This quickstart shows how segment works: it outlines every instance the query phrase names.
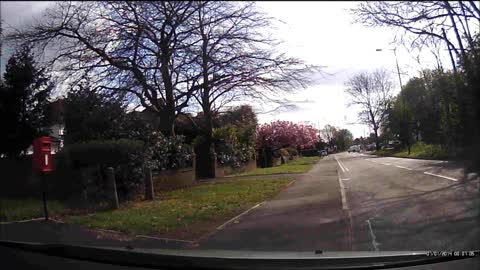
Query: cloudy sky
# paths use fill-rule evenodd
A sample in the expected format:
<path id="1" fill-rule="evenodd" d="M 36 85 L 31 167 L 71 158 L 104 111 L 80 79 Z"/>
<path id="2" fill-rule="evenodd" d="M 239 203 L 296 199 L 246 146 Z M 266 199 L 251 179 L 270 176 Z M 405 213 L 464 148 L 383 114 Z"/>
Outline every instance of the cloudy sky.
<path id="1" fill-rule="evenodd" d="M 281 49 L 291 56 L 302 58 L 308 63 L 325 66 L 324 70 L 327 74 L 314 86 L 288 97 L 293 100 L 305 101 L 298 104 L 299 109 L 294 111 L 258 115 L 260 122 L 268 122 L 272 120 L 288 120 L 296 122 L 308 122 L 321 127 L 327 124 L 349 129 L 355 137 L 368 135 L 369 131 L 368 127 L 358 124 L 351 124 L 357 122 L 357 108 L 351 108 L 347 107 L 348 98 L 344 93 L 344 83 L 349 77 L 358 72 L 384 68 L 391 72 L 392 78 L 398 92 L 398 79 L 395 66 L 395 58 L 393 52 L 387 49 L 395 48 L 391 43 L 395 33 L 390 29 L 372 29 L 357 24 L 353 24 L 348 9 L 355 6 L 357 2 L 303 2 L 299 1 L 285 2 L 269 2 L 257 2 L 261 8 L 271 16 L 281 20 L 274 31 L 278 38 L 284 41 Z M 54 2 L 1 2 L 1 18 L 5 26 L 11 25 L 15 27 L 27 22 L 40 15 L 43 10 Z M 435 63 L 430 53 L 426 52 L 420 56 L 421 65 L 415 61 L 415 56 L 402 48 L 397 48 L 397 54 L 404 84 L 410 77 L 418 75 L 419 68 L 433 67 Z M 1 68 L 3 73 L 4 64 L 10 53 L 9 48 L 3 47 Z M 443 65 L 449 68 L 447 59 L 444 54 Z M 383 48 L 382 52 L 376 52 L 377 48 Z"/>

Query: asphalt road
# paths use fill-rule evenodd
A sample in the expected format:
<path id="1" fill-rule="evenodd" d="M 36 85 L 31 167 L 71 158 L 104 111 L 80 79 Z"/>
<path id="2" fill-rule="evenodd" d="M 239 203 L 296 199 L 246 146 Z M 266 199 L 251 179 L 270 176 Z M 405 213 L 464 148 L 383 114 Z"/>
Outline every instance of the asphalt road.
<path id="1" fill-rule="evenodd" d="M 455 250 L 480 249 L 480 201 L 479 180 L 465 175 L 461 165 L 448 162 L 381 157 L 359 154 L 338 153 L 327 157 L 314 166 L 312 170 L 303 176 L 273 199 L 258 206 L 218 229 L 218 232 L 201 242 L 198 248 L 212 249 L 279 250 L 302 251 L 322 250 L 337 251 L 376 251 Z"/>
<path id="2" fill-rule="evenodd" d="M 347 205 L 347 210 L 352 226 L 352 250 L 465 250 L 480 249 L 480 194 L 478 178 L 471 175 L 465 175 L 461 165 L 449 162 L 383 157 L 374 157 L 366 155 L 341 153 L 334 156 L 338 161 L 341 181 L 344 185 Z"/>
<path id="3" fill-rule="evenodd" d="M 263 250 L 270 251 L 302 251 L 325 250 L 350 250 L 350 244 L 347 236 L 348 220 L 342 207 L 341 194 L 339 185 L 336 161 L 330 156 L 315 165 L 308 173 L 301 176 L 272 200 L 265 202 L 226 224 L 219 227 L 217 232 L 204 241 L 200 242 L 198 248 L 203 249 Z"/>

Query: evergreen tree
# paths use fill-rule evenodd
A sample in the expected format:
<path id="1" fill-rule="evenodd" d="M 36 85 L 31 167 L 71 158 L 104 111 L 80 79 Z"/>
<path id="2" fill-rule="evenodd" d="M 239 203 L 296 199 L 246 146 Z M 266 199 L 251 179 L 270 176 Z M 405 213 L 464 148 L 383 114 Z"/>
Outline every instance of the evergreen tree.
<path id="1" fill-rule="evenodd" d="M 2 83 L 0 87 L 0 121 L 2 124 L 2 132 L 0 132 L 0 156 L 13 157 L 20 155 L 31 145 L 34 138 L 40 136 L 48 135 L 48 123 L 47 110 L 49 102 L 49 98 L 53 85 L 46 74 L 45 68 L 39 68 L 36 63 L 30 47 L 23 45 L 10 58 L 7 63 Z"/>

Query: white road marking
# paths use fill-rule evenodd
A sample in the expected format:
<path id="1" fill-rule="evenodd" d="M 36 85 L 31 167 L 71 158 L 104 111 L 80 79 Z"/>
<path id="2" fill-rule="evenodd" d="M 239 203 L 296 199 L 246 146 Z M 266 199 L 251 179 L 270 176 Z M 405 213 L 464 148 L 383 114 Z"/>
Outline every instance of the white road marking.
<path id="1" fill-rule="evenodd" d="M 365 222 L 367 222 L 369 227 L 370 233 L 371 238 L 373 247 L 374 247 L 375 251 L 379 251 L 378 245 L 381 244 L 376 241 L 376 237 L 373 232 L 370 220 L 368 218 L 367 221 Z"/>
<path id="2" fill-rule="evenodd" d="M 167 242 L 181 242 L 190 243 L 194 243 L 194 241 L 186 240 L 177 239 L 165 238 L 161 238 L 149 236 L 143 235 L 136 235 L 137 238 L 145 238 L 150 239 L 161 240 Z"/>
<path id="3" fill-rule="evenodd" d="M 345 178 L 340 180 L 344 181 L 349 181 L 351 179 L 349 178 Z"/>
<path id="4" fill-rule="evenodd" d="M 338 171 L 338 176 L 340 188 L 342 204 L 342 209 L 348 211 L 349 209 L 348 205 L 345 191 L 345 187 L 342 181 L 341 180 L 340 174 Z"/>
<path id="5" fill-rule="evenodd" d="M 287 187 L 291 185 L 295 182 L 296 182 L 296 179 L 292 181 L 288 184 L 285 186 Z"/>
<path id="6" fill-rule="evenodd" d="M 254 206 L 240 214 L 234 217 L 218 227 L 217 226 L 217 230 L 221 230 L 222 229 L 231 222 L 234 221 L 242 216 L 246 214 L 252 210 L 258 207 L 265 202 L 262 202 Z"/>
<path id="7" fill-rule="evenodd" d="M 407 167 L 396 165 L 395 164 L 396 167 L 409 170 L 414 170 L 412 169 Z"/>
<path id="8" fill-rule="evenodd" d="M 335 158 L 335 159 L 339 165 L 343 173 L 344 172 L 346 171 L 344 167 L 342 165 L 339 160 Z"/>
<path id="9" fill-rule="evenodd" d="M 424 174 L 430 175 L 443 178 L 454 181 L 458 181 L 458 179 L 453 178 L 441 175 L 431 173 L 427 172 L 424 172 Z"/>
<path id="10" fill-rule="evenodd" d="M 353 222 L 351 212 L 348 205 L 345 189 L 346 189 L 342 181 L 340 180 L 347 180 L 345 179 L 341 179 L 340 174 L 341 173 L 337 170 L 339 184 L 340 186 L 341 197 L 342 205 L 342 209 L 346 211 L 348 218 L 348 236 L 349 244 L 350 248 L 352 248 L 352 244 L 353 240 L 352 241 L 353 233 Z"/>
<path id="11" fill-rule="evenodd" d="M 337 162 L 339 162 L 346 171 L 349 171 L 349 168 L 345 166 L 345 164 L 339 160 L 337 158 Z"/>
<path id="12" fill-rule="evenodd" d="M 389 166 L 390 165 L 392 164 L 388 163 L 383 163 L 379 162 L 380 164 Z"/>
<path id="13" fill-rule="evenodd" d="M 25 220 L 14 221 L 4 222 L 0 222 L 0 225 L 14 224 L 17 223 L 23 223 L 35 221 L 45 220 L 45 217 L 40 217 L 42 218 L 36 218 Z M 50 217 L 49 216 L 49 221 L 51 221 L 59 223 L 64 223 L 64 222 L 59 220 L 53 219 Z"/>

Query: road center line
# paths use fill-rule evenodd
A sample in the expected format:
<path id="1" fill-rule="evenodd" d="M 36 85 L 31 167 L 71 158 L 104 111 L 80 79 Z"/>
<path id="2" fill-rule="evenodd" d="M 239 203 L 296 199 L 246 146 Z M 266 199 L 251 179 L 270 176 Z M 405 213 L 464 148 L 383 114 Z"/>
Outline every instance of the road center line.
<path id="1" fill-rule="evenodd" d="M 338 177 L 340 188 L 342 204 L 342 209 L 345 210 L 349 210 L 349 209 L 348 205 L 345 191 L 345 187 L 342 181 L 341 180 L 340 174 L 338 171 Z"/>
<path id="2" fill-rule="evenodd" d="M 345 166 L 345 164 L 339 160 L 337 160 L 340 164 L 341 162 L 341 164 L 346 171 L 349 171 L 349 168 Z"/>
<path id="3" fill-rule="evenodd" d="M 412 169 L 407 167 L 396 165 L 395 164 L 396 167 L 409 170 L 414 170 Z"/>
<path id="4" fill-rule="evenodd" d="M 340 169 L 341 167 L 342 172 L 345 172 L 345 169 L 337 158 L 335 158 L 335 159 L 339 165 Z"/>
<path id="5" fill-rule="evenodd" d="M 347 224 L 348 222 L 347 228 L 348 238 L 348 242 L 350 249 L 352 248 L 353 238 L 353 222 L 351 213 L 348 205 L 347 200 L 345 189 L 345 187 L 342 180 L 340 176 L 340 172 L 337 170 L 338 179 L 340 187 L 342 205 L 342 209 L 346 211 L 347 217 Z"/>
<path id="6" fill-rule="evenodd" d="M 441 175 L 431 173 L 427 172 L 424 172 L 424 174 L 430 175 L 443 178 L 454 181 L 458 181 L 458 179 L 453 178 Z"/>

